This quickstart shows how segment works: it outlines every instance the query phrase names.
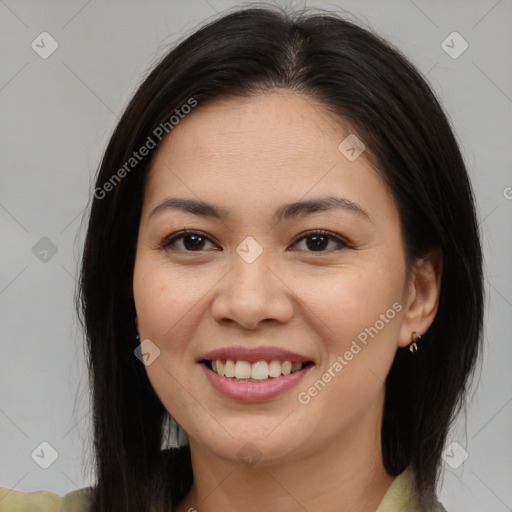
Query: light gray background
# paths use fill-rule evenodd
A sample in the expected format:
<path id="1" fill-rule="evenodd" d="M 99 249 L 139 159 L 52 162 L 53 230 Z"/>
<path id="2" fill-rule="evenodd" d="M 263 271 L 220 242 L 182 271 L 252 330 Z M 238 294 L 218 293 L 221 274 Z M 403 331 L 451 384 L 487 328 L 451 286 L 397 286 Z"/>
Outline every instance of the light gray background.
<path id="1" fill-rule="evenodd" d="M 175 40 L 225 9 L 249 3 L 217 0 L 117 1 L 101 2 L 97 0 L 48 1 L 0 0 L 1 67 L 0 71 L 1 141 L 0 227 L 2 244 L 0 276 L 1 367 L 0 380 L 0 485 L 25 491 L 45 489 L 62 494 L 92 483 L 89 397 L 81 334 L 72 308 L 75 278 L 84 232 L 81 221 L 92 187 L 92 178 L 112 129 L 146 70 Z M 451 1 L 400 0 L 388 1 L 341 1 L 333 2 L 279 2 L 283 5 L 322 7 L 359 19 L 402 49 L 427 77 L 441 99 L 453 123 L 472 177 L 477 197 L 487 269 L 486 284 L 487 300 L 484 362 L 476 380 L 479 386 L 468 409 L 467 424 L 461 419 L 449 437 L 448 444 L 455 441 L 469 453 L 468 459 L 456 469 L 445 463 L 441 498 L 449 512 L 512 511 L 512 342 L 511 230 L 512 204 L 511 142 L 512 138 L 512 35 L 510 31 L 511 0 Z M 30 46 L 43 30 L 49 32 L 60 46 L 48 59 L 42 59 Z M 58 451 L 58 459 L 47 469 L 41 469 L 30 455 L 45 440 Z M 440 45 L 455 30 L 470 44 L 468 50 L 453 60 Z M 58 252 L 44 263 L 31 250 L 42 237 L 50 238 Z M 450 461 L 462 454 L 457 445 Z"/>

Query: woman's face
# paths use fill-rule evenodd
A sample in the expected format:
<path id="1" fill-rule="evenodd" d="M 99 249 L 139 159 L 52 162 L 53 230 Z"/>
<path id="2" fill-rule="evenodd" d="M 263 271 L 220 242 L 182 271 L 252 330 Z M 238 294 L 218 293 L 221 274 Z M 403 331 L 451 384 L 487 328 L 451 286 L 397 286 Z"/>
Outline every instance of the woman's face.
<path id="1" fill-rule="evenodd" d="M 154 156 L 146 188 L 140 225 L 133 285 L 138 327 L 152 361 L 146 367 L 150 381 L 166 409 L 188 433 L 191 444 L 225 459 L 274 463 L 284 456 L 290 461 L 332 448 L 336 443 L 365 436 L 379 439 L 385 380 L 398 346 L 408 344 L 411 330 L 406 313 L 409 292 L 398 211 L 384 183 L 350 137 L 350 129 L 334 119 L 320 104 L 305 96 L 289 92 L 277 92 L 240 99 L 225 99 L 199 106 L 176 126 Z"/>

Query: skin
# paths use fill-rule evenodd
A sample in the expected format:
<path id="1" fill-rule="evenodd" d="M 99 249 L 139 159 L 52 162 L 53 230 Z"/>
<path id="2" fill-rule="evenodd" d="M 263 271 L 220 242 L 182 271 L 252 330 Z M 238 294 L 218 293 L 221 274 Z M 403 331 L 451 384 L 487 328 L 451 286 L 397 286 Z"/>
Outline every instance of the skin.
<path id="1" fill-rule="evenodd" d="M 398 348 L 409 345 L 412 332 L 425 333 L 437 312 L 441 266 L 440 259 L 433 254 L 407 268 L 398 211 L 387 187 L 364 155 L 351 162 L 337 148 L 352 130 L 308 96 L 282 90 L 240 98 L 226 98 L 196 107 L 167 137 L 152 161 L 143 203 L 133 283 L 140 339 L 150 339 L 162 352 L 146 369 L 149 380 L 167 410 L 188 433 L 194 472 L 194 486 L 177 510 L 183 512 L 193 508 L 200 512 L 249 510 L 374 512 L 393 480 L 382 465 L 380 432 L 384 399 L 384 382 Z M 252 346 L 273 345 L 306 355 L 316 363 L 298 386 L 270 401 L 256 404 L 239 403 L 219 395 L 210 385 L 196 359 L 215 348 L 237 345 Z M 364 329 L 372 326 L 397 302 L 402 308 L 306 406 L 296 396 L 322 377 Z M 327 196 L 343 197 L 362 207 L 369 217 L 344 209 L 331 209 L 276 221 L 272 215 L 282 205 Z M 153 209 L 168 198 L 201 199 L 229 212 L 222 220 L 169 208 L 150 216 Z M 329 230 L 351 244 L 347 248 L 330 239 L 324 251 L 314 251 L 300 233 L 315 229 Z M 163 250 L 161 240 L 184 229 L 202 231 L 208 238 L 199 252 L 181 239 Z M 264 251 L 253 263 L 246 263 L 235 250 L 247 236 L 253 237 Z M 237 455 L 250 441 L 260 457 L 255 465 L 246 465 Z"/>

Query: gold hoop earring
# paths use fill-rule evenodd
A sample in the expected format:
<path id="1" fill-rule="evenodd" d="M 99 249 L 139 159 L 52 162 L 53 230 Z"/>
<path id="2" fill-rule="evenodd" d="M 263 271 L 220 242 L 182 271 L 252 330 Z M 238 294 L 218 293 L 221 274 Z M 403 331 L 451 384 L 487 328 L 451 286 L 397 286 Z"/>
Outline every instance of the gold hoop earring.
<path id="1" fill-rule="evenodd" d="M 418 350 L 418 348 L 416 342 L 420 340 L 421 339 L 421 335 L 420 335 L 415 331 L 413 331 L 411 335 L 411 342 L 409 346 L 409 349 L 411 353 L 417 352 Z"/>

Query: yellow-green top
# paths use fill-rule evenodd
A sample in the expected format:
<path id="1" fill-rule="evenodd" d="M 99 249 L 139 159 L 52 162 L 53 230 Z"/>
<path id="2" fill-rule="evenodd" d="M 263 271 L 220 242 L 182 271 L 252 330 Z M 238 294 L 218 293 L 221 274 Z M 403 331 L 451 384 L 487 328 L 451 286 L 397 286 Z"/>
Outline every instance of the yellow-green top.
<path id="1" fill-rule="evenodd" d="M 63 496 L 48 491 L 22 492 L 0 487 L 0 512 L 86 512 L 91 488 L 84 488 L 68 493 Z M 418 511 L 413 485 L 412 473 L 405 471 L 395 479 L 375 512 L 394 512 L 401 511 L 414 512 Z"/>
<path id="2" fill-rule="evenodd" d="M 89 496 L 91 489 L 89 487 L 70 492 L 62 496 L 49 491 L 23 492 L 0 487 L 0 512 L 86 512 L 89 500 Z"/>

